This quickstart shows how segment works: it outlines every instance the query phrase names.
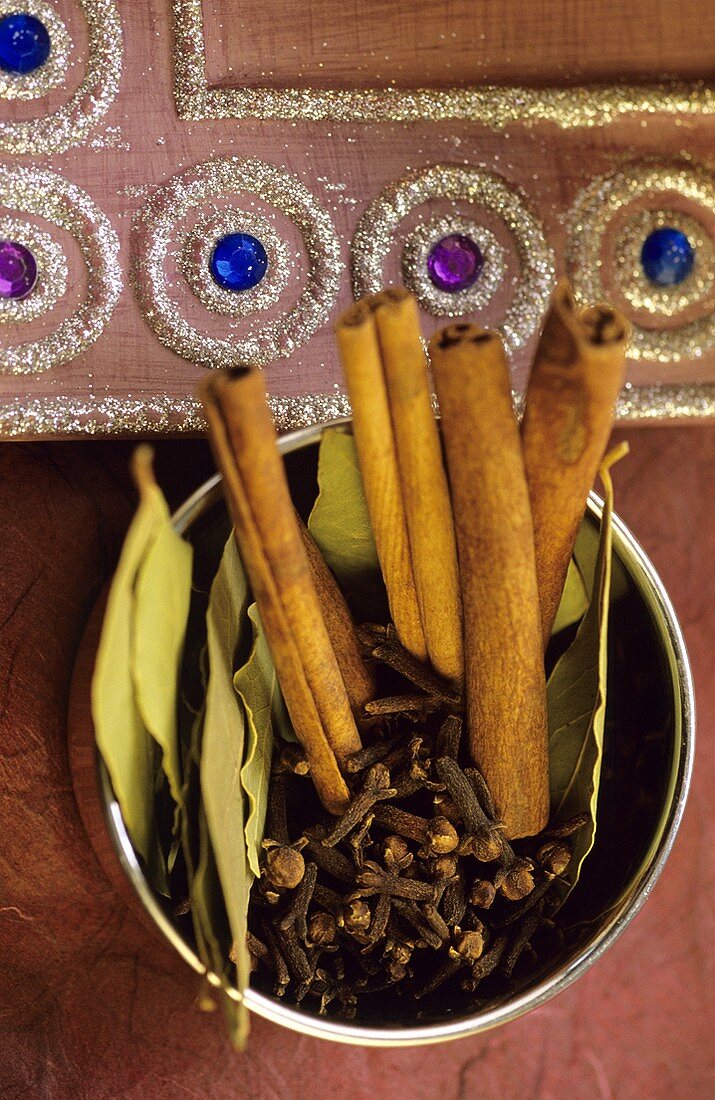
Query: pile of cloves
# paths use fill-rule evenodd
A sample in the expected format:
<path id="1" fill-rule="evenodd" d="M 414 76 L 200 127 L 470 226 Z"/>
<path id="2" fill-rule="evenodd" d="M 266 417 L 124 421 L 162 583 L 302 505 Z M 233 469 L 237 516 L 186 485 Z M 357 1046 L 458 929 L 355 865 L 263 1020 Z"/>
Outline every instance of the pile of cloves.
<path id="1" fill-rule="evenodd" d="M 362 642 L 371 657 L 412 689 L 380 698 L 367 707 L 364 747 L 348 761 L 352 796 L 348 809 L 338 818 L 323 813 L 309 781 L 309 768 L 298 745 L 286 745 L 276 752 L 271 779 L 262 876 L 252 890 L 248 941 L 256 985 L 326 1013 L 354 1019 L 372 993 L 383 993 L 380 1011 L 406 997 L 423 1003 L 416 1015 L 427 1015 L 437 1002 L 463 1012 L 476 1004 L 508 993 L 521 956 L 535 956 L 539 943 L 560 934 L 552 919 L 560 896 L 552 887 L 565 873 L 573 852 L 569 838 L 584 822 L 584 815 L 528 839 L 509 843 L 499 822 L 486 782 L 462 749 L 460 702 L 422 664 L 415 662 L 386 627 L 360 627 Z"/>

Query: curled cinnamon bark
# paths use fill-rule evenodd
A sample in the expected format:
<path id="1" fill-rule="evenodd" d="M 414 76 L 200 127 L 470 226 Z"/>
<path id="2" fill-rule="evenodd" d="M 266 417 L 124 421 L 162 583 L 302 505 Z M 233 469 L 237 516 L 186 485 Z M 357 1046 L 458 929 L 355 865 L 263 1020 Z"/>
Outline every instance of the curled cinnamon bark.
<path id="1" fill-rule="evenodd" d="M 376 696 L 376 683 L 374 674 L 364 660 L 352 616 L 338 584 L 307 526 L 298 517 L 298 524 L 327 630 L 338 664 L 353 712 L 357 715 L 361 715 L 365 705 Z"/>
<path id="2" fill-rule="evenodd" d="M 471 754 L 486 779 L 509 838 L 538 833 L 547 824 L 549 804 L 545 679 L 531 512 L 517 423 L 514 415 L 508 366 L 499 335 L 470 325 L 455 323 L 430 340 L 430 356 L 440 406 L 453 504 L 463 600 L 467 729 Z"/>
<path id="3" fill-rule="evenodd" d="M 262 619 L 285 700 L 296 734 L 306 750 L 311 776 L 325 808 L 336 814 L 342 813 L 350 798 L 338 765 L 362 747 L 334 653 L 329 640 L 292 503 L 260 374 L 247 368 L 215 375 L 204 384 L 202 394 L 213 448 L 224 477 L 224 485 L 239 548 Z"/>
<path id="4" fill-rule="evenodd" d="M 427 651 L 417 598 L 393 430 L 372 299 L 364 299 L 356 303 L 340 317 L 336 330 L 339 350 L 353 411 L 353 430 L 366 501 L 393 622 L 403 646 L 421 661 L 427 660 Z"/>
<path id="5" fill-rule="evenodd" d="M 537 575 L 544 647 L 548 643 L 560 601 L 569 563 L 590 492 L 606 449 L 613 422 L 616 399 L 623 382 L 628 323 L 611 306 L 597 305 L 578 312 L 568 283 L 564 280 L 558 284 L 544 325 L 528 384 L 522 428 L 522 444 L 533 519 Z"/>
<path id="6" fill-rule="evenodd" d="M 410 292 L 393 287 L 376 296 L 373 305 L 387 389 L 405 512 L 412 565 L 417 597 L 428 656 L 435 671 L 445 679 L 460 686 L 463 676 L 462 620 L 456 545 L 451 503 L 437 425 L 432 405 L 426 355 L 422 342 L 417 304 Z"/>

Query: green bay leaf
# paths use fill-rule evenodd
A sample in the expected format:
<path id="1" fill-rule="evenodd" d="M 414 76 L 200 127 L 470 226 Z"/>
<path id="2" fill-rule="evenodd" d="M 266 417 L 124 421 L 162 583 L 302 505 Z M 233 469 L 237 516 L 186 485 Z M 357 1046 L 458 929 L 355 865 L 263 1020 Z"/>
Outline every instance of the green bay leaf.
<path id="1" fill-rule="evenodd" d="M 318 470 L 319 493 L 308 520 L 308 527 L 349 603 L 363 610 L 371 620 L 386 618 L 387 604 L 373 534 L 371 529 L 353 437 L 348 428 L 342 426 L 326 430 L 322 435 L 319 449 Z"/>
<path id="2" fill-rule="evenodd" d="M 589 596 L 582 576 L 576 562 L 572 559 L 569 565 L 561 599 L 552 630 L 553 635 L 580 621 L 589 605 Z"/>
<path id="3" fill-rule="evenodd" d="M 294 737 L 257 607 L 254 602 L 247 611 L 253 627 L 253 640 L 248 661 L 234 674 L 234 686 L 242 701 L 247 719 L 247 741 L 245 759 L 241 773 L 242 784 L 248 800 L 248 812 L 245 827 L 248 861 L 255 876 L 260 875 L 260 858 L 268 799 L 268 792 L 274 735 L 280 735 L 287 740 Z"/>
<path id="4" fill-rule="evenodd" d="M 177 805 L 181 804 L 183 779 L 177 723 L 179 676 L 191 593 L 192 549 L 174 530 L 168 510 L 162 498 L 156 534 L 138 573 L 135 589 L 134 643 L 132 649 L 132 672 L 138 709 L 145 726 L 161 748 L 163 769 L 167 778 L 172 796 Z"/>
<path id="5" fill-rule="evenodd" d="M 612 548 L 613 489 L 608 467 L 624 453 L 621 449 L 605 458 L 601 471 L 605 498 L 595 560 L 592 555 L 594 544 L 593 532 L 580 541 L 581 555 L 577 544 L 577 557 L 587 590 L 591 592 L 589 605 L 573 642 L 554 667 L 547 685 L 551 806 L 551 821 L 557 823 L 582 812 L 588 812 L 589 822 L 575 834 L 575 845 L 563 895 L 567 896 L 578 880 L 583 862 L 594 844 L 597 819 L 596 814 L 603 748 L 607 678 L 607 650 Z"/>
<path id="6" fill-rule="evenodd" d="M 210 593 L 207 620 L 209 673 L 201 747 L 200 778 L 202 804 L 229 923 L 236 967 L 237 989 L 242 992 L 248 985 L 250 974 L 250 959 L 246 944 L 247 914 L 252 875 L 246 856 L 244 808 L 241 775 L 245 752 L 246 721 L 242 703 L 233 685 L 235 655 L 239 647 L 242 628 L 247 621 L 248 586 L 235 543 L 232 537 L 227 543 Z M 243 1042 L 248 1026 L 247 1013 L 242 1005 L 236 1033 L 237 1041 Z"/>
<path id="7" fill-rule="evenodd" d="M 91 703 L 96 742 L 109 774 L 132 843 L 145 862 L 150 883 L 161 893 L 168 894 L 166 859 L 159 842 L 156 814 L 157 768 L 157 745 L 138 707 L 132 669 L 135 639 L 137 586 L 141 570 L 168 515 L 166 503 L 151 474 L 151 451 L 140 447 L 134 457 L 134 466 L 141 491 L 139 505 L 127 532 L 117 567 L 110 586 L 91 687 Z"/>

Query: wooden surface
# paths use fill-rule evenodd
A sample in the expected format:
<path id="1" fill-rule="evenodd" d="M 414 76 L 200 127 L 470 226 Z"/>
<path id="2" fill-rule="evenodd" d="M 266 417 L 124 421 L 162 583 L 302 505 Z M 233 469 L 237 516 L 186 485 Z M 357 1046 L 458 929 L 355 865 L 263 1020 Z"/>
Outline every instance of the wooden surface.
<path id="1" fill-rule="evenodd" d="M 659 568 L 681 618 L 694 666 L 699 713 L 699 741 L 691 798 L 675 850 L 650 900 L 623 937 L 593 969 L 571 989 L 533 1014 L 491 1033 L 441 1047 L 381 1052 L 331 1046 L 256 1020 L 248 1054 L 234 1055 L 223 1037 L 221 1019 L 198 1012 L 196 979 L 159 937 L 136 919 L 100 869 L 79 817 L 68 766 L 65 716 L 73 661 L 86 617 L 115 559 L 132 505 L 125 472 L 128 447 L 119 443 L 0 446 L 0 1057 L 0 1094 L 4 1100 L 171 1100 L 182 1097 L 259 1100 L 331 1100 L 339 1095 L 364 1100 L 403 1094 L 414 1100 L 612 1100 L 708 1100 L 715 1092 L 712 1034 L 715 1023 L 715 817 L 711 804 L 715 778 L 715 573 L 715 517 L 715 427 L 631 432 L 632 455 L 617 471 L 617 508 Z M 203 446 L 186 442 L 159 446 L 159 477 L 177 503 L 210 467 Z"/>
<path id="2" fill-rule="evenodd" d="M 680 78 L 700 80 L 714 73 L 715 6 L 705 0 L 629 0 L 590 0 L 586 3 L 548 0 L 392 0 L 317 0 L 299 4 L 273 0 L 203 0 L 209 60 L 206 71 L 211 84 L 230 86 L 244 82 L 261 86 L 371 87 L 394 81 L 398 88 L 498 83 L 560 84 L 566 82 L 653 80 L 661 73 L 677 74 Z M 290 32 L 296 11 L 303 10 L 299 37 Z"/>
<path id="3" fill-rule="evenodd" d="M 97 342 L 74 360 L 41 374 L 0 377 L 0 433 L 11 434 L 30 401 L 42 408 L 85 402 L 77 414 L 29 424 L 27 430 L 44 435 L 76 432 L 90 421 L 95 432 L 132 431 L 120 415 L 123 401 L 145 402 L 156 431 L 182 427 L 186 414 L 174 403 L 192 398 L 205 371 L 163 345 L 143 317 L 130 282 L 131 261 L 144 248 L 132 235 L 132 219 L 156 187 L 208 159 L 229 155 L 258 158 L 298 176 L 331 219 L 340 243 L 341 293 L 316 332 L 289 356 L 265 367 L 271 392 L 292 397 L 331 392 L 341 383 L 331 328 L 336 316 L 352 299 L 350 276 L 351 243 L 360 215 L 385 187 L 411 170 L 443 163 L 484 167 L 522 190 L 555 253 L 558 273 L 565 271 L 566 219 L 579 191 L 601 174 L 652 157 L 711 166 L 715 117 L 642 113 L 565 132 L 551 122 L 517 122 L 496 133 L 484 121 L 332 122 L 208 118 L 193 122 L 178 118 L 174 98 L 172 0 L 117 0 L 124 36 L 124 69 L 119 93 L 101 125 L 84 145 L 49 157 L 0 158 L 14 165 L 40 162 L 85 189 L 110 220 L 119 237 L 123 288 L 111 319 Z M 428 85 L 503 83 L 571 84 L 583 80 L 657 82 L 668 77 L 709 80 L 714 74 L 715 8 L 709 0 L 638 0 L 538 1 L 464 0 L 346 4 L 333 0 L 240 0 L 205 0 L 206 69 L 209 78 L 236 89 L 292 87 L 345 88 Z M 297 260 L 287 290 L 269 311 L 236 321 L 212 313 L 196 298 L 175 262 L 183 237 L 208 202 L 175 223 L 165 274 L 169 297 L 179 314 L 202 334 L 240 342 L 291 307 L 307 283 L 307 253 L 292 219 L 244 189 L 222 195 L 217 205 L 266 214 Z M 51 332 L 82 298 L 87 277 L 78 249 L 68 234 L 51 230 L 66 246 L 70 273 L 68 296 L 46 316 L 27 323 L 3 326 L 2 342 L 13 345 Z M 54 91 L 45 102 L 0 101 L 0 120 L 33 117 L 64 102 L 85 68 L 86 44 L 75 0 L 57 0 L 77 43 L 67 88 Z M 494 230 L 508 253 L 508 275 L 491 304 L 477 316 L 481 324 L 500 324 L 520 266 L 512 235 L 480 202 L 457 202 L 457 211 Z M 674 364 L 631 362 L 629 376 L 633 384 L 715 382 L 715 352 Z M 409 214 L 386 247 L 384 282 L 401 282 L 401 247 L 418 217 L 450 212 L 452 204 L 438 197 Z M 715 235 L 715 213 L 674 194 L 655 202 L 692 211 Z M 516 354 L 515 385 L 521 386 L 531 350 L 530 343 Z M 603 270 L 609 296 L 617 294 L 609 262 Z M 694 312 L 705 313 L 715 306 L 714 295 Z M 424 313 L 427 334 L 439 322 Z M 636 204 L 654 205 L 646 194 Z"/>

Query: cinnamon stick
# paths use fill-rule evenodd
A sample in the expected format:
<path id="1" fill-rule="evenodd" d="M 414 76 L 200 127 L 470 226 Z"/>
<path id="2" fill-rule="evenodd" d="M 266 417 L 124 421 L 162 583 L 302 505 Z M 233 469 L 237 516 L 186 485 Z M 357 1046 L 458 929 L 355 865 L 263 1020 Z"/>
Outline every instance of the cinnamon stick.
<path id="1" fill-rule="evenodd" d="M 340 588 L 307 526 L 297 517 L 300 531 L 310 568 L 312 578 L 322 611 L 326 629 L 332 645 L 353 712 L 356 716 L 362 713 L 366 703 L 375 698 L 377 688 L 374 674 L 363 658 L 361 647 L 356 634 L 354 621 Z"/>
<path id="2" fill-rule="evenodd" d="M 416 592 L 390 411 L 373 307 L 374 299 L 362 299 L 345 312 L 338 321 L 336 330 L 338 346 L 353 411 L 353 430 L 365 496 L 387 594 L 390 612 L 402 645 L 423 662 L 428 658 Z"/>
<path id="3" fill-rule="evenodd" d="M 400 477 L 415 586 L 427 651 L 432 666 L 439 675 L 458 686 L 463 678 L 463 661 L 461 604 L 455 535 L 449 491 L 435 416 L 432 407 L 427 361 L 421 337 L 417 302 L 407 290 L 392 287 L 374 298 L 374 314 L 386 383 Z"/>
<path id="4" fill-rule="evenodd" d="M 547 825 L 549 805 L 546 702 L 545 679 L 531 512 L 517 423 L 514 415 L 508 366 L 499 335 L 470 325 L 456 323 L 434 336 L 428 345 L 440 407 L 454 511 L 463 601 L 467 730 L 471 755 L 487 781 L 509 838 L 532 835 Z"/>
<path id="5" fill-rule="evenodd" d="M 542 332 L 529 380 L 522 429 L 522 443 L 533 518 L 537 572 L 544 646 L 548 643 L 560 601 L 568 566 L 589 495 L 607 446 L 613 422 L 616 399 L 623 383 L 628 324 L 612 307 L 600 305 L 578 312 L 567 280 L 558 284 Z"/>
<path id="6" fill-rule="evenodd" d="M 331 813 L 341 814 L 350 798 L 338 764 L 362 747 L 339 670 L 326 630 L 293 509 L 260 374 L 253 370 L 241 369 L 212 376 L 203 386 L 202 395 L 216 459 L 222 471 L 239 549 L 257 602 L 283 694 L 296 734 L 306 751 L 312 777 L 321 800 Z"/>

